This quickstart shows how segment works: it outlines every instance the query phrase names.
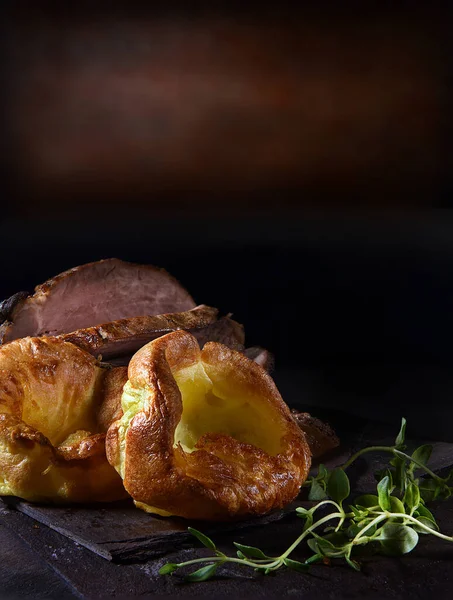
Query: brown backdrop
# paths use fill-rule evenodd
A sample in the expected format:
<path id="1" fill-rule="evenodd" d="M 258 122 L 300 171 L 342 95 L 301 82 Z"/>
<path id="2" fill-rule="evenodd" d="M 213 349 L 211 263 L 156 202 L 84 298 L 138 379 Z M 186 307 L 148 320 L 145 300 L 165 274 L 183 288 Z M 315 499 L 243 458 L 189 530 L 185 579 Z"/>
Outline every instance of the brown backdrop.
<path id="1" fill-rule="evenodd" d="M 398 12 L 381 8 L 366 16 L 353 12 L 341 15 L 328 5 L 319 11 L 237 11 L 143 10 L 94 10 L 87 8 L 62 14 L 53 9 L 22 8 L 19 3 L 7 22 L 7 91 L 8 155 L 22 214 L 34 214 L 38 206 L 64 212 L 74 210 L 74 204 L 95 202 L 103 208 L 127 201 L 129 207 L 149 208 L 153 211 L 230 212 L 287 210 L 302 206 L 350 202 L 370 206 L 430 205 L 447 178 L 445 131 L 450 94 L 445 44 L 449 36 L 446 14 L 427 5 Z"/>

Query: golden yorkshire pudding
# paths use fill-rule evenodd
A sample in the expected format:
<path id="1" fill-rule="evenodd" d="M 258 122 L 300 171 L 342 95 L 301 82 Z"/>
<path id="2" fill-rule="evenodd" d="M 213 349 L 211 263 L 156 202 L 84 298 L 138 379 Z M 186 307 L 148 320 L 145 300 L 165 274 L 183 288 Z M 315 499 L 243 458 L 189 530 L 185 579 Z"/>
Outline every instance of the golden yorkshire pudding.
<path id="1" fill-rule="evenodd" d="M 127 496 L 120 477 L 107 461 L 105 451 L 105 432 L 115 416 L 115 402 L 125 381 L 123 369 L 108 370 L 100 367 L 97 360 L 72 344 L 53 338 L 32 338 L 28 337 L 11 342 L 0 348 L 0 495 L 15 495 L 30 501 L 67 502 L 113 501 Z"/>
<path id="2" fill-rule="evenodd" d="M 150 342 L 135 354 L 128 367 L 128 379 L 122 395 L 123 416 L 109 428 L 106 441 L 108 459 L 121 475 L 126 489 L 141 509 L 166 516 L 173 515 L 194 519 L 226 520 L 264 514 L 293 500 L 307 476 L 311 460 L 310 451 L 304 436 L 281 397 L 273 381 L 263 368 L 240 353 L 218 343 L 208 342 L 201 351 L 195 338 L 189 332 L 177 331 Z"/>

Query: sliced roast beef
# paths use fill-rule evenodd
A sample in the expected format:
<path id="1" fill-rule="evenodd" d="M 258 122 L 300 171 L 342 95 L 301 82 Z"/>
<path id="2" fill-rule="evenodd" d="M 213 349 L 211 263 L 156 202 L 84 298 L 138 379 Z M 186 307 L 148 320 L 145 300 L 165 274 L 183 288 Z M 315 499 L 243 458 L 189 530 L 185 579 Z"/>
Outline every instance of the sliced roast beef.
<path id="1" fill-rule="evenodd" d="M 78 330 L 57 337 L 76 345 L 95 356 L 102 355 L 102 359 L 107 362 L 111 357 L 131 356 L 141 347 L 147 343 L 161 336 L 173 331 L 182 329 L 192 331 L 202 331 L 212 324 L 216 323 L 218 311 L 214 308 L 202 305 L 185 312 L 149 316 L 133 317 Z"/>
<path id="2" fill-rule="evenodd" d="M 0 304 L 0 343 L 4 343 L 23 336 L 54 335 L 72 343 L 114 365 L 127 365 L 132 355 L 142 346 L 156 338 L 179 329 L 189 330 L 196 338 L 202 348 L 207 341 L 219 342 L 239 351 L 244 351 L 244 327 L 232 319 L 230 314 L 217 320 L 217 309 L 202 305 L 197 307 L 188 293 L 175 279 L 162 269 L 129 263 L 116 259 L 107 259 L 73 268 L 36 287 L 34 295 L 22 291 Z M 252 348 L 245 351 L 247 355 L 269 371 L 272 367 L 273 359 L 269 352 L 261 348 Z"/>
<path id="3" fill-rule="evenodd" d="M 76 267 L 58 275 L 36 288 L 34 294 L 26 297 L 22 294 L 17 294 L 3 304 L 8 320 L 0 326 L 0 342 L 4 343 L 24 336 L 55 335 L 71 332 L 98 324 L 110 322 L 131 317 L 146 316 L 187 311 L 195 307 L 195 303 L 187 291 L 170 275 L 164 270 L 151 266 L 134 264 L 112 258 Z"/>
<path id="4" fill-rule="evenodd" d="M 244 343 L 245 339 L 243 326 L 237 322 L 231 319 L 231 315 L 227 315 L 210 324 L 205 327 L 195 330 L 196 329 L 188 330 L 196 337 L 201 349 L 204 345 L 204 344 L 210 341 L 218 342 L 227 346 L 234 350 L 240 351 L 244 351 Z"/>
<path id="5" fill-rule="evenodd" d="M 330 425 L 310 415 L 310 413 L 297 411 L 293 408 L 292 414 L 299 426 L 306 435 L 307 442 L 314 458 L 318 458 L 330 452 L 339 446 L 340 442 L 337 436 Z"/>
<path id="6" fill-rule="evenodd" d="M 145 332 L 137 336 L 121 337 L 116 340 L 112 339 L 116 332 L 110 326 L 115 324 L 107 324 L 102 327 L 102 335 L 107 334 L 105 345 L 98 332 L 91 338 L 80 332 L 59 336 L 85 349 L 95 356 L 102 355 L 102 360 L 114 366 L 123 366 L 127 365 L 135 352 L 145 344 L 163 335 L 179 329 L 187 330 L 196 337 L 201 348 L 208 341 L 220 342 L 238 351 L 244 351 L 244 333 L 243 326 L 233 320 L 228 316 L 208 323 L 206 318 L 204 325 L 202 313 L 199 319 L 195 319 L 192 315 L 198 310 L 205 309 L 215 311 L 216 309 L 201 306 L 186 313 L 159 316 L 159 321 L 163 326 L 166 320 L 167 328 L 153 329 L 151 324 L 153 321 L 149 318 L 149 326 Z M 128 329 L 132 332 L 135 319 L 129 319 Z M 96 326 L 93 330 L 100 330 Z M 95 340 L 93 345 L 90 340 Z"/>
<path id="7" fill-rule="evenodd" d="M 22 291 L 17 293 L 5 300 L 0 303 L 0 323 L 9 320 L 16 306 L 19 304 L 29 296 L 29 292 Z"/>
<path id="8" fill-rule="evenodd" d="M 248 348 L 244 350 L 244 354 L 249 358 L 254 361 L 261 366 L 270 373 L 274 367 L 274 358 L 271 352 L 270 352 L 264 348 L 258 346 L 254 346 Z"/>

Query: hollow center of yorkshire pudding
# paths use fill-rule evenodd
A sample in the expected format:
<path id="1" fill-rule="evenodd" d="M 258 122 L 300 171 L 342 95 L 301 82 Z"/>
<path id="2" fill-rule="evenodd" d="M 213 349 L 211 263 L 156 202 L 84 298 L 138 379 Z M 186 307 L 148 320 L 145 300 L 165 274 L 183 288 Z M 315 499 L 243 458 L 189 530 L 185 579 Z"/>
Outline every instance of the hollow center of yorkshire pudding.
<path id="1" fill-rule="evenodd" d="M 96 366 L 88 376 L 84 373 L 84 383 L 88 385 L 82 386 L 73 379 L 77 377 L 77 373 L 70 379 L 55 379 L 51 384 L 32 385 L 25 393 L 21 417 L 23 421 L 45 435 L 55 447 L 65 443 L 77 432 L 81 431 L 95 433 L 98 429 L 95 416 L 98 400 L 97 388 L 100 371 Z"/>
<path id="2" fill-rule="evenodd" d="M 294 499 L 307 476 L 310 465 L 310 454 L 305 438 L 268 374 L 258 365 L 240 353 L 216 342 L 207 342 L 201 350 L 195 337 L 184 331 L 175 331 L 147 344 L 133 356 L 128 368 L 128 381 L 124 387 L 122 397 L 123 416 L 109 427 L 106 444 L 108 460 L 118 471 L 123 479 L 125 488 L 140 508 L 154 513 L 206 520 L 227 520 L 262 514 L 284 505 Z"/>
<path id="3" fill-rule="evenodd" d="M 283 433 L 280 423 L 275 422 L 275 415 L 257 395 L 219 378 L 218 372 L 215 379 L 209 376 L 209 366 L 200 361 L 194 364 L 181 370 L 174 371 L 173 375 L 181 393 L 183 408 L 182 416 L 175 431 L 174 446 L 180 444 L 186 453 L 194 451 L 197 442 L 205 433 L 215 433 L 227 435 L 241 442 L 247 443 L 259 448 L 274 457 L 281 451 L 281 440 Z"/>
<path id="4" fill-rule="evenodd" d="M 53 446 L 58 446 L 77 431 L 98 432 L 96 417 L 101 399 L 100 394 L 104 373 L 93 357 L 70 344 L 49 338 L 23 338 L 1 347 L 0 362 L 1 385 L 0 390 L 0 412 L 11 414 L 45 436 Z"/>

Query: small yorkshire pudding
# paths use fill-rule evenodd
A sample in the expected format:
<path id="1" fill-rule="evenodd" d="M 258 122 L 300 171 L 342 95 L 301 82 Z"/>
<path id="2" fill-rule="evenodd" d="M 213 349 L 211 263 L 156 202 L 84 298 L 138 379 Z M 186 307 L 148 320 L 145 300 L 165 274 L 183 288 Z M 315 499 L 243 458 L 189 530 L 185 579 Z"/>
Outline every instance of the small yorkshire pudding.
<path id="1" fill-rule="evenodd" d="M 111 371 L 100 367 L 98 362 L 90 355 L 72 344 L 53 338 L 21 338 L 0 348 L 0 495 L 15 495 L 30 501 L 67 502 L 113 501 L 127 496 L 120 477 L 107 461 L 105 453 L 105 433 L 115 415 L 114 400 L 126 379 L 117 369 Z"/>
<path id="2" fill-rule="evenodd" d="M 195 338 L 187 332 L 176 331 L 147 344 L 134 355 L 128 367 L 128 381 L 124 387 L 122 399 L 123 416 L 110 427 L 106 439 L 107 457 L 121 475 L 126 489 L 141 509 L 166 516 L 174 515 L 192 519 L 227 520 L 259 515 L 283 506 L 295 498 L 307 476 L 311 459 L 310 451 L 304 436 L 281 397 L 273 381 L 263 368 L 240 353 L 218 343 L 208 342 L 201 351 Z"/>

